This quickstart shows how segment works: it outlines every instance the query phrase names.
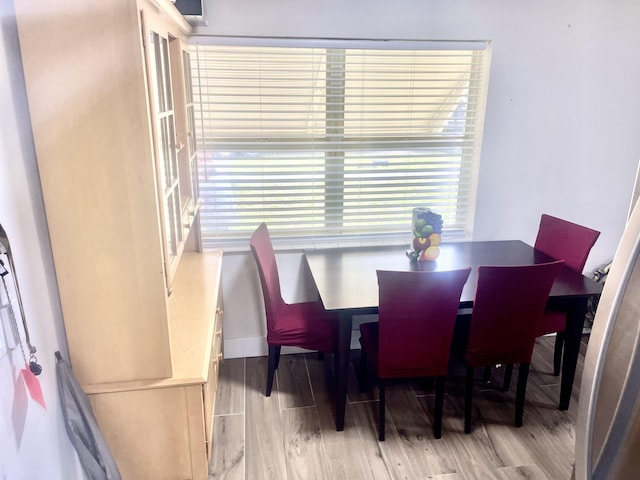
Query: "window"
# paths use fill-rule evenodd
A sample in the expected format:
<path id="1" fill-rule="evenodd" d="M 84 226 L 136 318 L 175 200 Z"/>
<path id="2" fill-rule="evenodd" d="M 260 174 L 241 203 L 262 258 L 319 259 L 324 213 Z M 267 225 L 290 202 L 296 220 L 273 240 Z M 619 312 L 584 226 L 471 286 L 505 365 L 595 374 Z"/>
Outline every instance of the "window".
<path id="1" fill-rule="evenodd" d="M 426 206 L 443 215 L 445 236 L 466 236 L 470 233 L 485 100 L 489 58 L 486 42 L 466 42 L 462 44 L 410 44 L 403 42 L 324 42 L 317 46 L 192 45 L 193 82 L 198 142 L 203 242 L 231 248 L 235 244 L 246 246 L 246 239 L 262 220 L 268 223 L 273 237 L 286 236 L 289 243 L 349 242 L 407 241 L 413 206 Z"/>

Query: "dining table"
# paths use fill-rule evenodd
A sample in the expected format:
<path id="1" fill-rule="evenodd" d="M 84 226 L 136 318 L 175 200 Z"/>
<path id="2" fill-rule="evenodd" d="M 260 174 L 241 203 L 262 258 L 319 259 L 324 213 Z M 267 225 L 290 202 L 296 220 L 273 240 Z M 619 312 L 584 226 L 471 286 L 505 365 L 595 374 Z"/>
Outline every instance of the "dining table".
<path id="1" fill-rule="evenodd" d="M 378 297 L 377 270 L 410 271 L 443 271 L 471 267 L 471 273 L 463 289 L 460 300 L 460 309 L 472 309 L 477 285 L 478 265 L 520 265 L 544 263 L 556 260 L 520 240 L 499 240 L 495 241 L 454 241 L 441 244 L 438 258 L 430 261 L 411 261 L 407 254 L 407 246 L 373 246 L 305 249 L 304 254 L 325 310 L 336 312 L 339 318 L 338 348 L 336 352 L 336 375 L 335 398 L 336 429 L 341 432 L 344 428 L 353 316 L 375 314 L 378 310 Z M 548 305 L 567 312 L 567 318 L 562 365 L 559 408 L 566 411 L 569 407 L 578 358 L 588 300 L 601 294 L 603 285 L 568 267 L 564 267 L 556 278 L 550 293 Z"/>

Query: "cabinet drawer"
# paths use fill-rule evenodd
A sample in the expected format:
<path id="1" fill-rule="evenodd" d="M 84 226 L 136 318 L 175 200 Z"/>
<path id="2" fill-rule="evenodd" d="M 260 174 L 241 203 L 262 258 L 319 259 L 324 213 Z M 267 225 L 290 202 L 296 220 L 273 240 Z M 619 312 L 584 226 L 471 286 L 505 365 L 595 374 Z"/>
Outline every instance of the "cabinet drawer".
<path id="1" fill-rule="evenodd" d="M 205 422 L 205 430 L 208 449 L 208 454 L 210 459 L 212 448 L 213 424 L 213 420 L 215 408 L 215 401 L 218 379 L 219 365 L 223 358 L 222 347 L 222 318 L 223 312 L 220 306 L 216 312 L 214 336 L 212 347 L 207 383 L 203 385 L 204 408 Z"/>

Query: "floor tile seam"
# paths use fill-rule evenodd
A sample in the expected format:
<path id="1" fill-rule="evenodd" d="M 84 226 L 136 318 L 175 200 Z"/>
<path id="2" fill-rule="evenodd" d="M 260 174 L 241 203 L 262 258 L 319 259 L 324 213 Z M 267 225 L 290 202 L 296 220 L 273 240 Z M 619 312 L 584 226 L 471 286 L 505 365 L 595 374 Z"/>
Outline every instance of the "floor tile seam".
<path id="1" fill-rule="evenodd" d="M 307 356 L 303 354 L 303 357 L 308 384 L 311 395 L 313 406 L 316 407 L 317 405 L 316 398 L 315 400 L 315 395 L 312 383 L 307 360 Z"/>
<path id="2" fill-rule="evenodd" d="M 296 410 L 300 410 L 307 409 L 316 408 L 316 405 L 302 405 L 298 406 L 292 406 L 284 407 L 280 408 L 280 412 Z"/>
<path id="3" fill-rule="evenodd" d="M 247 370 L 247 363 L 246 358 L 243 361 L 243 424 L 242 428 L 243 434 L 243 451 L 242 464 L 243 480 L 247 479 L 247 470 L 248 468 L 246 458 L 247 434 Z"/>
<path id="4" fill-rule="evenodd" d="M 375 403 L 379 402 L 379 399 L 370 399 L 366 400 L 349 400 L 348 403 L 351 404 L 355 404 L 353 405 L 360 404 Z"/>
<path id="5" fill-rule="evenodd" d="M 245 415 L 245 413 L 243 412 L 236 412 L 234 413 L 226 413 L 216 414 L 215 413 L 214 418 L 231 417 Z"/>

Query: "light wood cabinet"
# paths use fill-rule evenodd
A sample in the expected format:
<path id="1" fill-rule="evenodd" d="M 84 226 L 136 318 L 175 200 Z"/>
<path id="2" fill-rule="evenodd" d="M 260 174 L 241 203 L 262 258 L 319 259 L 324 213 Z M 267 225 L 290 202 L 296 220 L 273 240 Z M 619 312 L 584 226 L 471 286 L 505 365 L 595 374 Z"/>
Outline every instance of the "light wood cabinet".
<path id="1" fill-rule="evenodd" d="M 208 461 L 211 457 L 213 416 L 219 364 L 222 359 L 222 293 L 220 282 L 221 252 L 203 254 L 185 253 L 176 274 L 175 287 L 169 301 L 174 372 L 173 376 L 165 379 L 122 382 L 85 386 L 101 428 L 125 479 L 206 479 Z M 217 278 L 210 278 L 212 272 L 217 272 Z"/>
<path id="2" fill-rule="evenodd" d="M 221 251 L 202 253 L 196 155 L 186 37 L 191 28 L 169 0 L 111 0 L 107 2 L 14 0 L 33 134 L 72 368 L 92 403 L 100 425 L 125 479 L 152 478 L 206 478 L 218 371 L 222 348 Z"/>

